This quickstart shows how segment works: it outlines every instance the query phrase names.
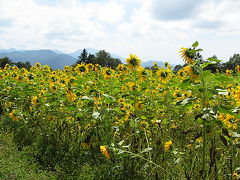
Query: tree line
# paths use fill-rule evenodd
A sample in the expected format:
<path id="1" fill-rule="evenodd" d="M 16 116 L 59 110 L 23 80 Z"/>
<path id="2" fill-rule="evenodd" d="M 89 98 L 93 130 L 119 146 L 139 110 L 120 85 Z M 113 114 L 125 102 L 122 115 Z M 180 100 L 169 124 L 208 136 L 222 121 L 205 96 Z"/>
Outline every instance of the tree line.
<path id="1" fill-rule="evenodd" d="M 229 61 L 225 62 L 217 62 L 213 64 L 210 64 L 203 69 L 205 70 L 209 70 L 213 73 L 220 72 L 220 73 L 224 73 L 227 71 L 225 70 L 230 70 L 234 72 L 236 71 L 236 67 L 239 66 L 240 66 L 240 54 L 235 54 L 231 57 L 230 57 Z M 187 65 L 188 64 L 180 65 L 181 64 L 174 66 L 174 71 L 176 72 L 178 71 Z M 209 58 L 211 58 L 218 59 L 216 55 L 213 56 Z M 205 63 L 206 61 L 205 62 L 202 58 L 202 63 Z"/>
<path id="2" fill-rule="evenodd" d="M 78 57 L 76 63 L 72 65 L 75 66 L 82 63 L 87 64 L 98 64 L 102 66 L 103 67 L 109 67 L 114 69 L 120 64 L 122 64 L 121 60 L 117 58 L 113 58 L 110 53 L 105 51 L 106 50 L 101 50 L 95 54 L 88 53 L 86 49 L 83 49 L 81 53 Z M 233 72 L 236 71 L 236 66 L 239 65 L 240 67 L 240 54 L 235 54 L 226 62 L 217 62 L 213 64 L 210 64 L 203 69 L 205 70 L 209 70 L 214 73 L 219 72 L 223 73 L 227 71 L 225 70 L 232 70 Z M 4 68 L 6 64 L 8 64 L 12 66 L 16 66 L 19 68 L 23 68 L 30 69 L 31 67 L 31 63 L 29 62 L 24 62 L 20 61 L 15 63 L 7 57 L 3 57 L 5 58 L 0 58 L 0 68 Z M 173 70 L 176 72 L 186 66 L 186 64 L 182 65 L 181 66 L 180 64 L 175 66 Z M 151 67 L 147 67 L 146 69 L 150 69 L 154 70 L 156 68 L 156 64 Z M 213 56 L 209 58 L 211 58 L 218 59 L 216 55 Z M 204 63 L 204 61 L 202 58 L 202 63 Z"/>
<path id="3" fill-rule="evenodd" d="M 17 66 L 19 68 L 25 68 L 29 70 L 31 67 L 31 63 L 29 62 L 23 62 L 19 61 L 15 63 L 13 62 L 12 61 L 12 60 L 7 57 L 2 57 L 4 58 L 0 58 L 0 68 L 4 68 L 6 64 L 8 64 L 12 66 Z"/>
<path id="4" fill-rule="evenodd" d="M 87 52 L 86 49 L 83 49 L 82 53 L 78 57 L 78 59 L 76 63 L 77 64 L 85 63 L 86 64 L 98 64 L 102 66 L 103 67 L 110 67 L 114 69 L 120 64 L 122 64 L 121 60 L 117 58 L 113 58 L 110 54 L 111 53 L 106 52 L 105 50 L 101 50 L 94 55 L 90 53 Z"/>

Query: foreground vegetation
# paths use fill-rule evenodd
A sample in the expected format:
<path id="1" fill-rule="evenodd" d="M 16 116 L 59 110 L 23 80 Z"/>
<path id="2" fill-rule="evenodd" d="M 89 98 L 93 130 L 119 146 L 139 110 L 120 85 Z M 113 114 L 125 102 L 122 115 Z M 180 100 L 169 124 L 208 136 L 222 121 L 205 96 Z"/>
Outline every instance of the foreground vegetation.
<path id="1" fill-rule="evenodd" d="M 235 71 L 227 71 L 225 75 L 217 72 L 214 74 L 203 68 L 220 61 L 214 58 L 210 58 L 204 62 L 199 59 L 201 50 L 196 42 L 189 48 L 182 48 L 181 53 L 184 60 L 188 65 L 174 74 L 168 64 L 162 68 L 156 67 L 151 70 L 146 70 L 140 67 L 140 61 L 136 55 L 130 55 L 126 65 L 122 64 L 115 70 L 90 64 L 79 64 L 75 67 L 66 67 L 62 70 L 51 70 L 50 67 L 37 64 L 29 70 L 8 66 L 0 70 L 1 113 L 3 118 L 1 122 L 5 129 L 13 133 L 13 139 L 19 149 L 27 149 L 43 169 L 61 174 L 61 178 L 70 179 L 169 179 L 239 179 L 240 145 L 240 86 L 239 65 Z"/>
<path id="2" fill-rule="evenodd" d="M 5 130 L 1 129 L 0 136 L 0 179 L 5 180 L 26 179 L 44 180 L 51 179 L 56 179 L 53 173 L 41 170 L 41 169 L 36 163 L 34 158 L 29 155 L 27 150 L 22 151 L 18 151 L 17 148 L 16 144 L 12 142 L 12 137 L 10 133 L 2 132 Z"/>

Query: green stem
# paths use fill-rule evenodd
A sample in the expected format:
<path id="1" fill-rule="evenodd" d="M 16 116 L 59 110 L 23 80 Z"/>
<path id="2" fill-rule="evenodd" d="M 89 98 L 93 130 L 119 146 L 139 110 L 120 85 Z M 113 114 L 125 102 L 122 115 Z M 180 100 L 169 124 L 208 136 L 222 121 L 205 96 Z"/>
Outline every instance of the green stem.
<path id="1" fill-rule="evenodd" d="M 203 153 L 202 151 L 203 155 L 202 153 L 203 158 L 202 156 L 203 160 L 202 168 L 203 174 L 203 179 L 206 179 L 205 165 L 206 163 L 206 121 L 207 120 L 203 119 Z M 206 105 L 207 101 L 206 92 L 207 88 L 206 90 L 206 83 L 203 73 L 203 69 L 199 66 L 201 73 L 201 81 L 203 89 L 202 96 L 203 96 L 202 99 L 202 103 L 204 108 L 208 108 L 208 105 Z"/>
<path id="2" fill-rule="evenodd" d="M 138 154 L 136 154 L 132 152 L 129 151 L 116 148 L 111 148 L 114 150 L 122 151 L 122 152 L 132 155 L 136 157 L 138 157 L 144 160 L 153 165 L 169 174 L 171 175 L 169 176 L 173 176 L 173 174 L 169 171 L 165 169 L 161 166 L 150 160 L 149 160 Z M 179 178 L 179 173 L 178 176 Z"/>

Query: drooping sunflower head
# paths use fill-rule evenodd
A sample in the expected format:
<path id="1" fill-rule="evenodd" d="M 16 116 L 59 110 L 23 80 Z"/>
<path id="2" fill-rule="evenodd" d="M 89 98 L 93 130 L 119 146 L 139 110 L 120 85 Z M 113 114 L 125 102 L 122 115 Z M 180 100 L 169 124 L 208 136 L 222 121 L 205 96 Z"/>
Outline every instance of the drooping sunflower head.
<path id="1" fill-rule="evenodd" d="M 141 60 L 138 58 L 139 57 L 134 54 L 130 54 L 129 56 L 130 57 L 126 59 L 126 61 L 131 67 L 135 68 L 140 66 Z"/>
<path id="2" fill-rule="evenodd" d="M 195 81 L 198 81 L 199 75 L 201 73 L 199 73 L 197 68 L 194 66 L 187 66 L 182 69 L 185 71 L 185 72 L 190 78 L 191 79 Z"/>
<path id="3" fill-rule="evenodd" d="M 101 66 L 99 64 L 95 64 L 94 67 L 94 71 L 100 71 L 101 70 Z"/>
<path id="4" fill-rule="evenodd" d="M 235 68 L 238 74 L 239 72 L 240 74 L 240 66 L 238 64 Z"/>
<path id="5" fill-rule="evenodd" d="M 181 48 L 180 55 L 181 53 L 181 58 L 183 58 L 184 62 L 186 62 L 188 64 L 193 64 L 194 62 L 194 55 L 195 54 L 191 53 L 191 48 Z"/>
<path id="6" fill-rule="evenodd" d="M 236 86 L 238 87 L 234 90 L 234 95 L 233 95 L 238 105 L 239 104 L 240 106 L 240 86 Z"/>
<path id="7" fill-rule="evenodd" d="M 229 76 L 231 76 L 232 72 L 231 70 L 227 69 L 226 71 L 226 75 Z"/>
<path id="8" fill-rule="evenodd" d="M 110 159 L 111 156 L 107 148 L 105 147 L 107 146 L 100 146 L 100 148 L 99 148 L 101 153 L 107 158 L 105 159 Z"/>
<path id="9" fill-rule="evenodd" d="M 117 67 L 117 71 L 121 73 L 123 72 L 127 72 L 128 70 L 127 66 L 124 64 L 119 64 Z"/>
<path id="10" fill-rule="evenodd" d="M 73 102 L 76 98 L 76 94 L 71 90 L 70 89 L 66 89 L 66 95 L 69 102 Z"/>
<path id="11" fill-rule="evenodd" d="M 150 71 L 147 70 L 143 68 L 141 69 L 139 69 L 138 72 L 140 78 L 144 78 L 144 79 L 150 75 Z"/>
<path id="12" fill-rule="evenodd" d="M 13 111 L 9 113 L 10 118 L 15 121 L 19 120 L 18 119 L 17 115 L 16 114 L 16 110 L 11 110 Z"/>
<path id="13" fill-rule="evenodd" d="M 170 69 L 160 69 L 157 71 L 157 75 L 160 80 L 165 83 L 169 81 L 172 77 L 172 73 Z"/>
<path id="14" fill-rule="evenodd" d="M 165 151 L 169 151 L 171 148 L 173 143 L 171 139 L 170 141 L 165 142 L 164 145 L 164 149 Z"/>

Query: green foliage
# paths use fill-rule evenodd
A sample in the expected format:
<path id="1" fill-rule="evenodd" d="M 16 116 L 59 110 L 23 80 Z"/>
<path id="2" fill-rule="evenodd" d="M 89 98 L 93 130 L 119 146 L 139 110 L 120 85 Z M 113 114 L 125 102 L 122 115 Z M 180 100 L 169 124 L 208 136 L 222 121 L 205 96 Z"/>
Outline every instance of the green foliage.
<path id="1" fill-rule="evenodd" d="M 46 66 L 34 66 L 28 71 L 23 71 L 10 66 L 0 70 L 0 103 L 3 127 L 12 130 L 14 141 L 21 150 L 28 149 L 36 160 L 43 168 L 57 172 L 64 178 L 81 179 L 182 179 L 231 179 L 233 174 L 239 166 L 240 157 L 239 140 L 239 128 L 240 78 L 239 73 L 233 76 L 217 73 L 211 73 L 211 70 L 203 70 L 208 66 L 219 62 L 214 58 L 203 60 L 200 54 L 201 49 L 197 49 L 198 43 L 194 43 L 192 48 L 185 49 L 181 52 L 188 58 L 189 50 L 193 59 L 189 60 L 187 64 L 174 74 L 170 67 L 157 67 L 153 70 L 147 70 L 140 67 L 133 68 L 128 64 L 121 64 L 114 70 L 107 67 L 101 67 L 96 64 L 85 64 L 74 67 L 67 67 L 63 70 L 51 70 Z M 100 59 L 111 58 L 107 52 L 101 51 L 95 55 Z"/>
<path id="2" fill-rule="evenodd" d="M 19 61 L 19 62 L 13 64 L 15 65 L 19 68 L 25 68 L 29 70 L 31 67 L 31 66 L 30 62 L 23 62 Z"/>
<path id="3" fill-rule="evenodd" d="M 0 68 L 4 68 L 6 64 L 12 65 L 14 63 L 7 57 L 3 57 L 5 58 L 0 58 Z"/>
<path id="4" fill-rule="evenodd" d="M 93 64 L 98 64 L 104 67 L 110 67 L 115 69 L 120 63 L 121 65 L 121 60 L 116 58 L 112 58 L 110 54 L 111 53 L 109 53 L 104 50 L 99 50 L 101 51 L 97 52 L 93 61 Z"/>
<path id="5" fill-rule="evenodd" d="M 15 179 L 27 179 L 46 180 L 50 180 L 57 179 L 54 174 L 46 171 L 41 170 L 37 163 L 36 163 L 34 158 L 29 156 L 27 150 L 22 151 L 18 151 L 17 148 L 16 143 L 15 145 L 12 141 L 12 136 L 8 133 L 1 131 L 0 136 L 0 179 L 4 179 L 8 180 Z"/>
<path id="6" fill-rule="evenodd" d="M 177 72 L 181 69 L 183 68 L 183 66 L 179 64 L 180 65 L 177 65 L 174 67 L 174 71 Z"/>
<path id="7" fill-rule="evenodd" d="M 231 57 L 230 57 L 229 61 L 225 63 L 222 64 L 222 68 L 224 72 L 228 69 L 231 70 L 235 70 L 235 67 L 238 65 L 240 65 L 240 54 L 235 54 Z"/>
<path id="8" fill-rule="evenodd" d="M 78 55 L 78 59 L 76 63 L 76 64 L 87 63 L 85 64 L 92 63 L 93 63 L 93 60 L 95 56 L 87 52 L 86 49 L 83 49 L 82 53 L 81 53 L 79 57 Z"/>
<path id="9" fill-rule="evenodd" d="M 16 63 L 14 63 L 7 57 L 3 57 L 5 58 L 0 58 L 0 68 L 4 68 L 6 64 L 18 66 L 16 67 L 21 68 L 25 68 L 29 70 L 31 67 L 31 66 L 30 62 L 22 62 L 20 61 Z"/>
<path id="10" fill-rule="evenodd" d="M 85 49 L 84 49 L 81 54 L 78 58 L 77 64 L 84 63 L 89 64 L 98 64 L 102 66 L 103 67 L 110 67 L 114 69 L 120 64 L 122 64 L 120 59 L 111 57 L 110 53 L 106 52 L 105 50 L 101 50 L 94 55 L 90 54 L 89 55 Z"/>

